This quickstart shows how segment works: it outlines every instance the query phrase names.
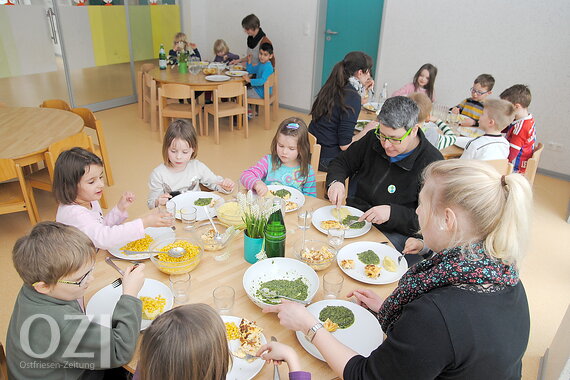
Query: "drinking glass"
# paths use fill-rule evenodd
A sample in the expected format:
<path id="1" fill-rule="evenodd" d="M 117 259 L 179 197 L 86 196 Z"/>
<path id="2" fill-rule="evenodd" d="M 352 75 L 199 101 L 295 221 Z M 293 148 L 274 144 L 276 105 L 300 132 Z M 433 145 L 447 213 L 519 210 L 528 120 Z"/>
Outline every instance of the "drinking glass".
<path id="1" fill-rule="evenodd" d="M 338 298 L 342 289 L 344 278 L 337 270 L 332 270 L 328 272 L 323 276 L 323 291 L 325 299 L 334 299 Z"/>
<path id="2" fill-rule="evenodd" d="M 172 219 L 173 223 L 176 215 L 176 204 L 172 201 L 167 201 L 165 206 L 166 210 L 166 212 L 170 214 L 170 218 Z"/>
<path id="3" fill-rule="evenodd" d="M 309 229 L 311 225 L 311 222 L 313 210 L 311 208 L 307 207 L 303 207 L 298 210 L 297 218 L 298 220 L 298 225 L 299 229 Z"/>
<path id="4" fill-rule="evenodd" d="M 345 235 L 345 229 L 339 228 L 335 228 L 327 230 L 328 243 L 334 248 L 338 250 L 342 245 L 344 241 Z"/>
<path id="5" fill-rule="evenodd" d="M 184 230 L 189 231 L 193 230 L 193 225 L 196 220 L 197 215 L 197 211 L 195 207 L 189 207 L 181 209 L 180 214 L 181 212 L 181 219 L 184 224 L 188 224 L 184 227 Z"/>
<path id="6" fill-rule="evenodd" d="M 182 304 L 188 302 L 189 298 L 188 293 L 190 286 L 191 281 L 191 277 L 189 273 L 186 273 L 173 275 L 175 274 L 169 276 L 170 285 L 174 298 L 175 303 Z"/>
<path id="7" fill-rule="evenodd" d="M 222 315 L 226 315 L 230 313 L 234 303 L 235 295 L 235 290 L 230 286 L 220 286 L 214 289 L 213 294 L 214 304 L 217 311 Z"/>

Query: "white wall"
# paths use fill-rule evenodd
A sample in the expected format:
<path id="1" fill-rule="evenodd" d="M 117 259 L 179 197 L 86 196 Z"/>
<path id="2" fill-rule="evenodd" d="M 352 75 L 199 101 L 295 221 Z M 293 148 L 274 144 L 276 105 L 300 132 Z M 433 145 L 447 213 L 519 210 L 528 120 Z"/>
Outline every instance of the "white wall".
<path id="1" fill-rule="evenodd" d="M 227 42 L 232 52 L 244 57 L 246 50 L 246 36 L 241 26 L 241 19 L 252 12 L 260 18 L 262 28 L 274 45 L 277 68 L 279 72 L 279 89 L 280 103 L 305 110 L 309 109 L 312 102 L 311 90 L 313 79 L 314 55 L 316 39 L 315 27 L 317 18 L 318 1 L 300 0 L 276 1 L 253 0 L 192 0 L 183 4 L 183 23 L 185 31 L 189 36 L 190 40 L 197 44 L 203 57 L 210 60 L 213 56 L 213 42 L 220 37 Z"/>
<path id="2" fill-rule="evenodd" d="M 491 73 L 496 79 L 493 97 L 498 97 L 503 90 L 517 83 L 529 84 L 533 97 L 530 109 L 536 118 L 537 138 L 546 145 L 539 167 L 570 176 L 570 131 L 567 125 L 570 120 L 570 2 L 566 0 L 553 0 L 546 2 L 531 0 L 510 0 L 506 1 L 486 0 L 385 0 L 385 12 L 381 35 L 379 60 L 377 64 L 378 82 L 388 82 L 389 93 L 411 81 L 413 75 L 423 63 L 429 62 L 437 66 L 439 71 L 436 82 L 437 102 L 452 105 L 467 97 L 474 78 L 480 73 Z M 560 151 L 548 150 L 550 141 L 561 145 Z"/>

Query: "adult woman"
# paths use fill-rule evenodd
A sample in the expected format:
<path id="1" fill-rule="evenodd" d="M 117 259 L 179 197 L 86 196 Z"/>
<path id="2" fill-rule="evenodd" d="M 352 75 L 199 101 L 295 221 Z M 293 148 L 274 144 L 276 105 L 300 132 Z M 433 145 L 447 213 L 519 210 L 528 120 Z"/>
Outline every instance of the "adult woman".
<path id="1" fill-rule="evenodd" d="M 372 292 L 364 290 L 350 293 L 363 305 L 378 313 L 378 319 L 388 338 L 366 359 L 340 343 L 329 333 L 318 325 L 316 319 L 298 304 L 286 303 L 269 308 L 265 311 L 279 312 L 280 323 L 289 328 L 302 331 L 313 330 L 313 342 L 336 373 L 347 379 L 379 378 L 386 379 L 482 379 L 487 378 L 513 379 L 521 377 L 521 359 L 528 343 L 529 327 L 529 311 L 524 289 L 518 278 L 517 265 L 523 254 L 532 207 L 530 186 L 520 174 L 502 176 L 484 162 L 448 160 L 431 163 L 424 173 L 425 184 L 420 194 L 420 204 L 417 211 L 425 243 L 436 252 L 432 257 L 415 265 L 405 274 L 392 294 L 383 302 Z"/>
<path id="2" fill-rule="evenodd" d="M 359 139 L 378 124 L 370 122 L 365 129 L 355 136 L 354 129 L 360 110 L 362 98 L 357 90 L 351 83 L 351 78 L 354 83 L 360 83 L 366 91 L 374 84 L 370 74 L 372 66 L 372 59 L 363 52 L 350 52 L 343 59 L 334 66 L 328 79 L 319 92 L 311 108 L 312 121 L 309 126 L 309 132 L 314 135 L 321 146 L 321 154 L 319 162 L 319 170 L 326 171 L 328 165 L 342 150 L 346 150 L 351 143 Z"/>

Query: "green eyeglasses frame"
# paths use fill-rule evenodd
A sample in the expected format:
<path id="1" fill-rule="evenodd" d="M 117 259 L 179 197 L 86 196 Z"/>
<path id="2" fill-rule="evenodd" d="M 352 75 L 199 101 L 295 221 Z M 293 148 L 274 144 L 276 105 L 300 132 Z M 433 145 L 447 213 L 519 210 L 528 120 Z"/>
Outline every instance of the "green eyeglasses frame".
<path id="1" fill-rule="evenodd" d="M 380 132 L 380 130 L 379 126 L 373 131 L 376 136 L 381 142 L 388 141 L 392 144 L 401 144 L 404 139 L 409 136 L 413 128 L 408 129 L 406 133 L 400 138 L 394 138 L 386 136 Z"/>

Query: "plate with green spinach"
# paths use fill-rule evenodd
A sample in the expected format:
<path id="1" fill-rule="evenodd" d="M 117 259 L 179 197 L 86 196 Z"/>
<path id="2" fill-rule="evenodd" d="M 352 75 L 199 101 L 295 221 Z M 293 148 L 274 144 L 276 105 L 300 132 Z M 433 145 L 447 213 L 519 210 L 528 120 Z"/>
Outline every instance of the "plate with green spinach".
<path id="1" fill-rule="evenodd" d="M 336 300 L 323 300 L 307 306 L 307 310 L 322 322 L 321 318 L 329 317 L 334 322 L 339 324 L 339 328 L 332 333 L 336 339 L 359 354 L 366 357 L 382 343 L 383 339 L 383 333 L 378 322 L 371 312 L 356 304 L 345 300 L 334 299 Z M 296 331 L 297 338 L 305 350 L 318 359 L 325 361 L 323 357 L 316 347 L 306 339 L 304 332 Z"/>
<path id="2" fill-rule="evenodd" d="M 351 220 L 358 220 L 364 213 L 359 209 L 349 206 L 342 206 L 341 208 L 341 217 L 340 217 L 342 224 L 346 226 L 345 238 L 353 238 L 361 236 L 367 233 L 372 227 L 371 223 L 366 221 L 360 222 L 350 225 Z M 312 218 L 312 224 L 316 229 L 326 235 L 328 230 L 323 227 L 323 221 L 338 221 L 339 218 L 336 214 L 337 207 L 333 205 L 324 206 L 314 211 Z"/>
<path id="3" fill-rule="evenodd" d="M 215 217 L 217 214 L 217 208 L 225 202 L 220 196 L 213 192 L 197 191 L 188 191 L 172 198 L 172 200 L 176 205 L 176 218 L 180 220 L 180 210 L 184 208 L 192 207 L 196 208 L 197 221 L 208 220 L 203 204 L 207 206 L 211 217 Z"/>
<path id="4" fill-rule="evenodd" d="M 305 197 L 301 191 L 292 187 L 278 184 L 272 185 L 267 185 L 269 191 L 267 196 L 272 196 L 282 198 L 286 203 L 286 212 L 291 212 L 296 210 L 303 206 L 305 202 Z"/>

